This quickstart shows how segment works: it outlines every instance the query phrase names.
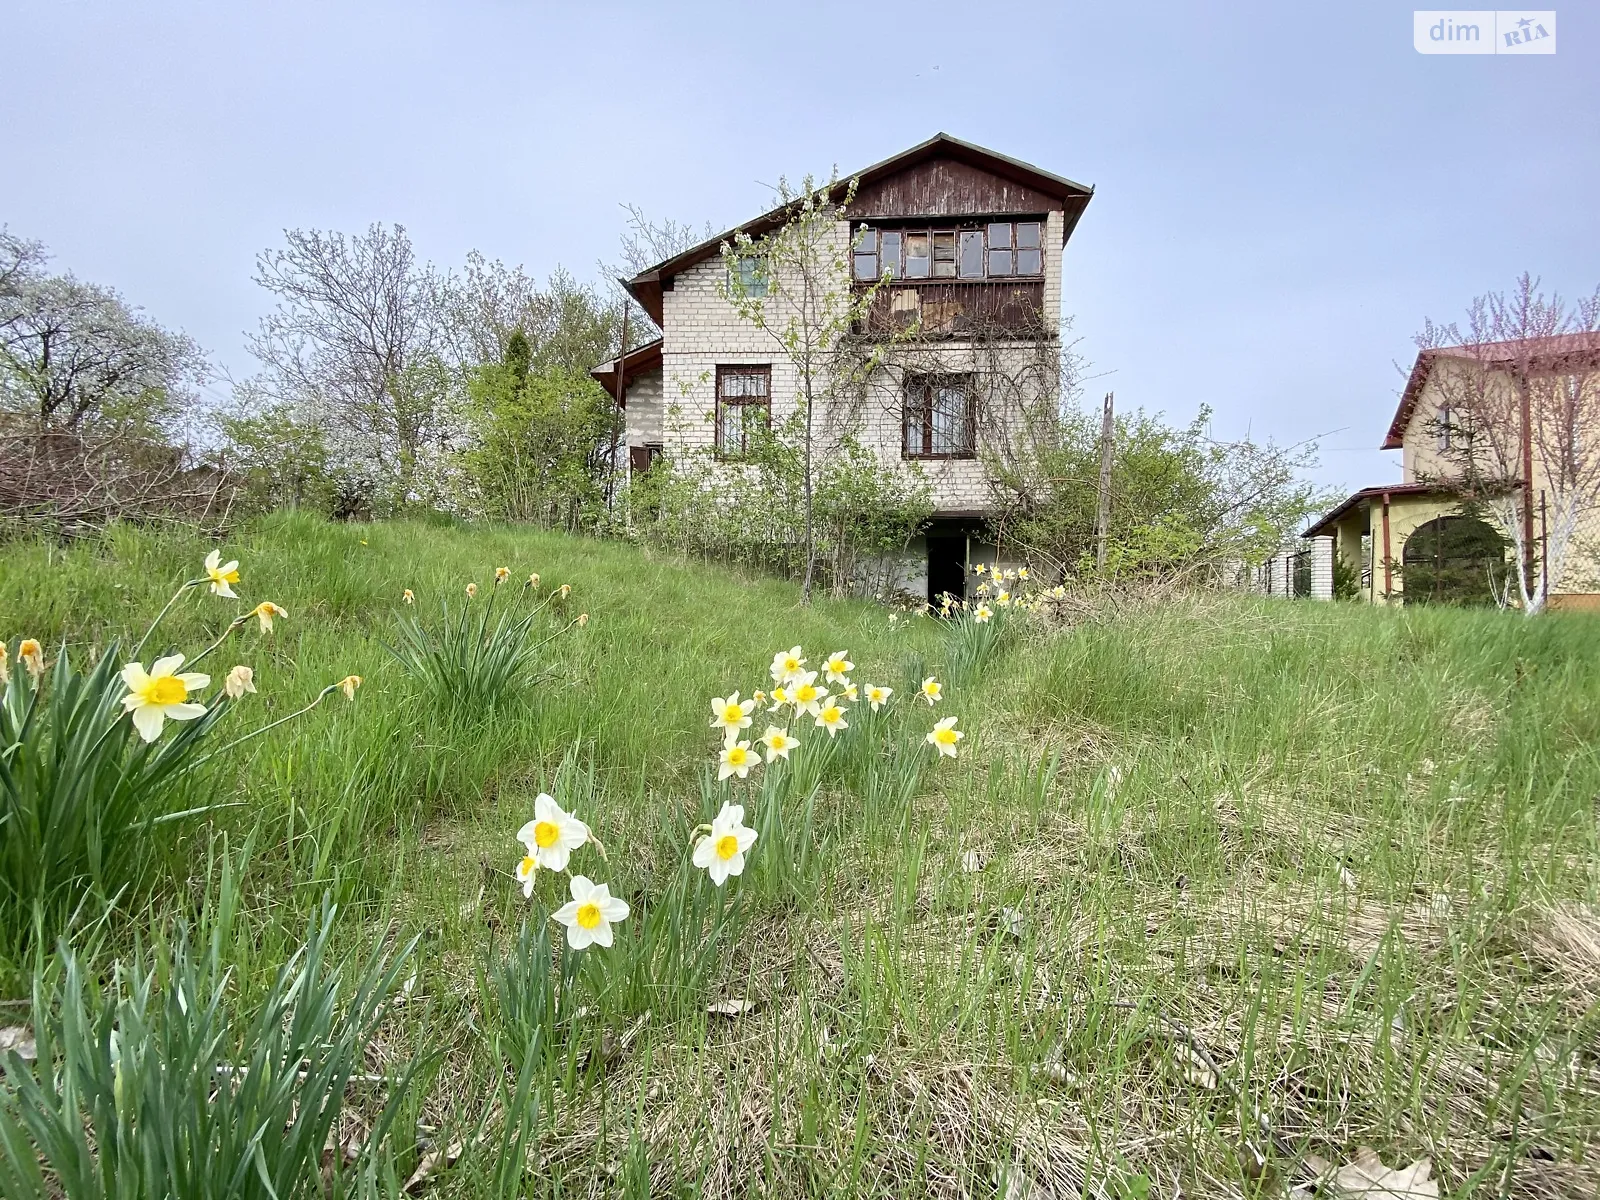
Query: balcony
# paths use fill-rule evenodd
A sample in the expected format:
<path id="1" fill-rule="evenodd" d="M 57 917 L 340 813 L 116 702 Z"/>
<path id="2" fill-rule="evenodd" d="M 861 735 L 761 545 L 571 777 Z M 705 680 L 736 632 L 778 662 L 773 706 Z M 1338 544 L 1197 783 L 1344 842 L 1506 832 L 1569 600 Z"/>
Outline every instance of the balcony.
<path id="1" fill-rule="evenodd" d="M 878 290 L 864 319 L 856 323 L 853 333 L 870 338 L 894 336 L 920 321 L 920 337 L 937 339 L 1036 339 L 1054 335 L 1044 316 L 1044 284 L 1042 280 L 1009 282 L 963 282 L 920 280 L 889 283 Z"/>

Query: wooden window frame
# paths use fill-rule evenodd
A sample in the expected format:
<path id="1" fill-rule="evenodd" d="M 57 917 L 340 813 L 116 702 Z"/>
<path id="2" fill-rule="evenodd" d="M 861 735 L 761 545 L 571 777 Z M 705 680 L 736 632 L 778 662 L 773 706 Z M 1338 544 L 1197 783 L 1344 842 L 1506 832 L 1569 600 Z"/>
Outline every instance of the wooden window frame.
<path id="1" fill-rule="evenodd" d="M 729 407 L 742 409 L 759 406 L 764 412 L 767 428 L 771 429 L 771 403 L 772 393 L 770 364 L 718 364 L 715 371 L 714 443 L 717 456 L 722 459 L 737 460 L 747 457 L 750 449 L 747 437 L 748 419 L 741 420 L 739 427 L 740 445 L 736 447 L 726 446 L 724 438 L 724 410 Z M 762 377 L 766 382 L 765 395 L 758 397 L 725 395 L 725 381 L 735 377 Z"/>
<path id="2" fill-rule="evenodd" d="M 905 460 L 934 461 L 972 460 L 976 458 L 978 402 L 974 376 L 969 373 L 910 375 L 902 383 L 901 457 Z M 936 452 L 933 448 L 933 393 L 935 388 L 957 385 L 964 390 L 966 398 L 965 442 L 959 449 L 949 452 Z M 921 426 L 921 450 L 913 450 L 907 444 L 914 402 L 918 406 Z"/>
<path id="3" fill-rule="evenodd" d="M 885 234 L 897 235 L 896 262 L 892 263 L 891 281 L 898 284 L 1016 282 L 1034 282 L 1044 279 L 1047 272 L 1048 253 L 1045 234 L 1049 223 L 1045 217 L 997 217 L 967 220 L 971 223 L 951 225 L 896 225 L 885 227 L 862 222 L 854 229 L 851 251 L 851 278 L 856 285 L 865 286 L 881 278 L 884 270 L 883 239 Z M 1017 228 L 1023 225 L 1038 225 L 1040 269 L 1035 273 L 1020 273 L 1015 269 L 1020 252 Z M 991 249 L 989 230 L 991 225 L 1008 225 L 1011 231 L 1010 246 L 1000 248 L 1010 254 L 1013 270 L 1006 274 L 992 274 L 989 269 Z M 906 273 L 906 239 L 913 236 L 926 237 L 928 274 L 912 276 Z M 961 275 L 961 251 L 963 235 L 980 236 L 982 275 Z M 937 236 L 952 236 L 954 243 L 954 275 L 937 275 L 934 241 Z M 870 258 L 873 269 L 870 275 L 861 275 L 860 270 Z"/>

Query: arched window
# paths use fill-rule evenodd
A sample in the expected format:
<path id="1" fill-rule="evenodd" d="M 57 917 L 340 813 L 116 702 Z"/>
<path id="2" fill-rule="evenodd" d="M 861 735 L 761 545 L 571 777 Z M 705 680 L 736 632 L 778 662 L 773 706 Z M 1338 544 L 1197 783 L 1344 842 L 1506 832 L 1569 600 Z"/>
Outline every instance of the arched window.
<path id="1" fill-rule="evenodd" d="M 1405 541 L 1402 552 L 1403 599 L 1405 603 L 1436 603 L 1466 605 L 1492 604 L 1504 587 L 1508 571 L 1506 540 L 1489 523 L 1476 516 L 1460 514 L 1439 517 L 1416 528 Z"/>

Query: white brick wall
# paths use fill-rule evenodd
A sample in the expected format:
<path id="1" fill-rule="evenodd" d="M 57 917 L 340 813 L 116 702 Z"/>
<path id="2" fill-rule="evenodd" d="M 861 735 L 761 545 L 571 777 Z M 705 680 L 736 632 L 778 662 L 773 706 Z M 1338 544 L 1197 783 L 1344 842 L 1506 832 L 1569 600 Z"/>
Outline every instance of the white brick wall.
<path id="1" fill-rule="evenodd" d="M 715 372 L 717 365 L 771 364 L 773 420 L 779 423 L 798 410 L 799 375 L 773 336 L 741 318 L 719 293 L 726 271 L 719 256 L 693 266 L 677 276 L 671 290 L 663 293 L 663 364 L 661 374 L 641 377 L 629 387 L 627 424 L 629 444 L 663 441 L 669 455 L 679 458 L 714 446 Z M 989 505 L 988 482 L 980 460 L 926 460 L 913 465 L 901 459 L 900 368 L 892 364 L 869 381 L 864 410 L 846 415 L 858 422 L 857 436 L 885 462 L 899 464 L 908 471 L 920 469 L 932 488 L 935 505 L 941 511 L 977 511 Z M 1050 328 L 1058 328 L 1062 291 L 1062 213 L 1050 213 L 1045 230 L 1046 266 L 1043 301 Z M 975 366 L 971 347 L 952 342 L 917 350 L 918 369 L 926 370 L 932 353 L 940 370 L 957 371 Z M 980 419 L 980 438 L 1004 426 L 1003 417 Z M 839 222 L 836 245 L 843 251 L 849 236 L 848 224 Z"/>

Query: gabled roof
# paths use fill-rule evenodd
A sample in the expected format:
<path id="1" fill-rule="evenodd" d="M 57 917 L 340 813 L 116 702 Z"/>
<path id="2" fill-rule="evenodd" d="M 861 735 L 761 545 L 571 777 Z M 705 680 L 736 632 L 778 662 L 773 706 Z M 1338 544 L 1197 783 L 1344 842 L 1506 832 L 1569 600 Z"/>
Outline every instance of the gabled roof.
<path id="1" fill-rule="evenodd" d="M 1064 216 L 1063 245 L 1070 236 L 1093 194 L 1093 188 L 941 132 L 917 145 L 862 170 L 840 177 L 835 196 L 854 179 L 861 188 L 934 159 L 948 159 L 975 167 L 1053 198 L 1061 204 Z M 720 254 L 721 245 L 741 232 L 755 238 L 781 225 L 787 206 L 780 206 L 713 237 L 636 275 L 624 284 L 659 327 L 663 322 L 662 293 L 668 280 L 689 267 Z"/>
<path id="2" fill-rule="evenodd" d="M 1581 332 L 1542 337 L 1424 349 L 1418 354 L 1381 449 L 1402 449 L 1404 436 L 1434 363 L 1442 357 L 1477 363 L 1490 368 L 1521 363 L 1532 369 L 1555 370 L 1580 363 L 1594 364 L 1595 355 L 1600 353 L 1600 332 Z"/>

